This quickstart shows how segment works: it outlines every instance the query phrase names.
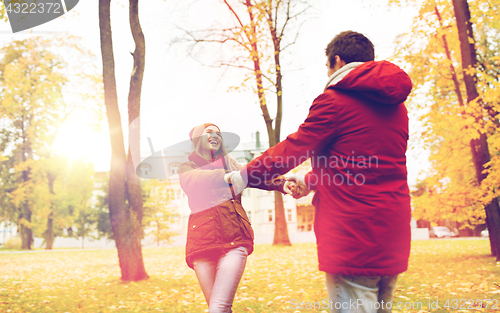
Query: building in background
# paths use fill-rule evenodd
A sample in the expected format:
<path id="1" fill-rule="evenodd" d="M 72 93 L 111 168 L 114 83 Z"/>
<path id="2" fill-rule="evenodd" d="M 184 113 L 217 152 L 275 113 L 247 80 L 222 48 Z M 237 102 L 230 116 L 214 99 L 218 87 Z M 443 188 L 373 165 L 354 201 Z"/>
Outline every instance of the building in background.
<path id="1" fill-rule="evenodd" d="M 11 221 L 8 220 L 2 217 L 0 217 L 0 247 L 4 247 L 7 241 L 13 237 L 18 236 L 17 229 L 17 225 Z"/>

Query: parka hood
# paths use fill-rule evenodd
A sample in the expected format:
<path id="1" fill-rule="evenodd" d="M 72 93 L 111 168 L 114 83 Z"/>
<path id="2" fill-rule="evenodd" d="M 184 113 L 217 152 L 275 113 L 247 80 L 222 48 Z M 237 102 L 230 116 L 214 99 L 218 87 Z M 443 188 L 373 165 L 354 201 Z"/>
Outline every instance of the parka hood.
<path id="1" fill-rule="evenodd" d="M 410 93 L 412 88 L 412 83 L 410 77 L 400 68 L 391 62 L 385 61 L 371 61 L 367 62 L 353 62 L 346 65 L 333 74 L 329 79 L 326 89 L 331 88 L 352 91 L 356 92 L 376 102 L 389 105 L 395 105 L 404 102 Z"/>

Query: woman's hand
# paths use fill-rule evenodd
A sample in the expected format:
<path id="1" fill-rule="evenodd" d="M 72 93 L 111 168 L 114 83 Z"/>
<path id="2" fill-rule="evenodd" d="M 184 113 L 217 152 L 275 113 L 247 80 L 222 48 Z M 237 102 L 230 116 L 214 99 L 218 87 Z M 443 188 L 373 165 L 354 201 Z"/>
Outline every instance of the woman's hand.
<path id="1" fill-rule="evenodd" d="M 285 192 L 293 196 L 293 198 L 298 199 L 308 195 L 310 191 L 305 183 L 304 179 L 304 175 L 294 174 L 287 177 L 287 182 L 284 187 Z M 289 188 L 288 188 L 291 193 L 287 192 L 285 188 L 287 187 L 287 183 L 292 183 L 295 185 L 289 184 Z M 290 187 L 294 188 L 293 189 L 292 191 Z"/>
<path id="2" fill-rule="evenodd" d="M 230 184 L 231 178 L 233 172 L 229 173 L 226 173 L 224 176 L 224 181 L 229 184 Z"/>
<path id="3" fill-rule="evenodd" d="M 246 187 L 248 183 L 244 181 L 240 172 L 238 171 L 234 171 L 224 175 L 224 181 L 229 184 L 231 184 L 235 193 L 238 194 L 243 191 Z"/>
<path id="4" fill-rule="evenodd" d="M 293 180 L 287 180 L 284 185 L 283 188 L 284 192 L 289 195 L 291 195 L 293 196 L 295 189 L 297 185 L 295 181 Z"/>

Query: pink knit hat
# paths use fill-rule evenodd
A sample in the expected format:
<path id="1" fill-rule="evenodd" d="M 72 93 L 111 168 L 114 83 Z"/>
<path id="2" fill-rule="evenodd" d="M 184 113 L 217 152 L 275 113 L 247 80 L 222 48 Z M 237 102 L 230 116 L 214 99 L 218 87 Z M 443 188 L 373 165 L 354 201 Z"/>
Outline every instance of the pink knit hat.
<path id="1" fill-rule="evenodd" d="M 194 143 L 196 139 L 202 136 L 203 134 L 204 129 L 210 126 L 214 126 L 218 128 L 220 132 L 220 128 L 216 125 L 212 123 L 205 123 L 195 127 L 190 131 L 189 135 L 192 142 Z"/>

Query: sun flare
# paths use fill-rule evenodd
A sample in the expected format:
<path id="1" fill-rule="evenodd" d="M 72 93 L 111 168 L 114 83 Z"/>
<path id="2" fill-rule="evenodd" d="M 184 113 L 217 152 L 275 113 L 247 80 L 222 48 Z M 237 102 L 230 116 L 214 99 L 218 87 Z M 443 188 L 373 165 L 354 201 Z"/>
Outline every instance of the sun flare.
<path id="1" fill-rule="evenodd" d="M 64 155 L 73 160 L 80 159 L 86 160 L 94 164 L 94 168 L 97 170 L 106 170 L 109 168 L 110 154 L 109 136 L 106 128 L 101 127 L 101 130 L 96 130 L 95 127 L 83 119 L 76 117 L 74 117 L 63 124 L 59 130 L 57 137 L 54 143 L 54 148 L 57 154 Z"/>

